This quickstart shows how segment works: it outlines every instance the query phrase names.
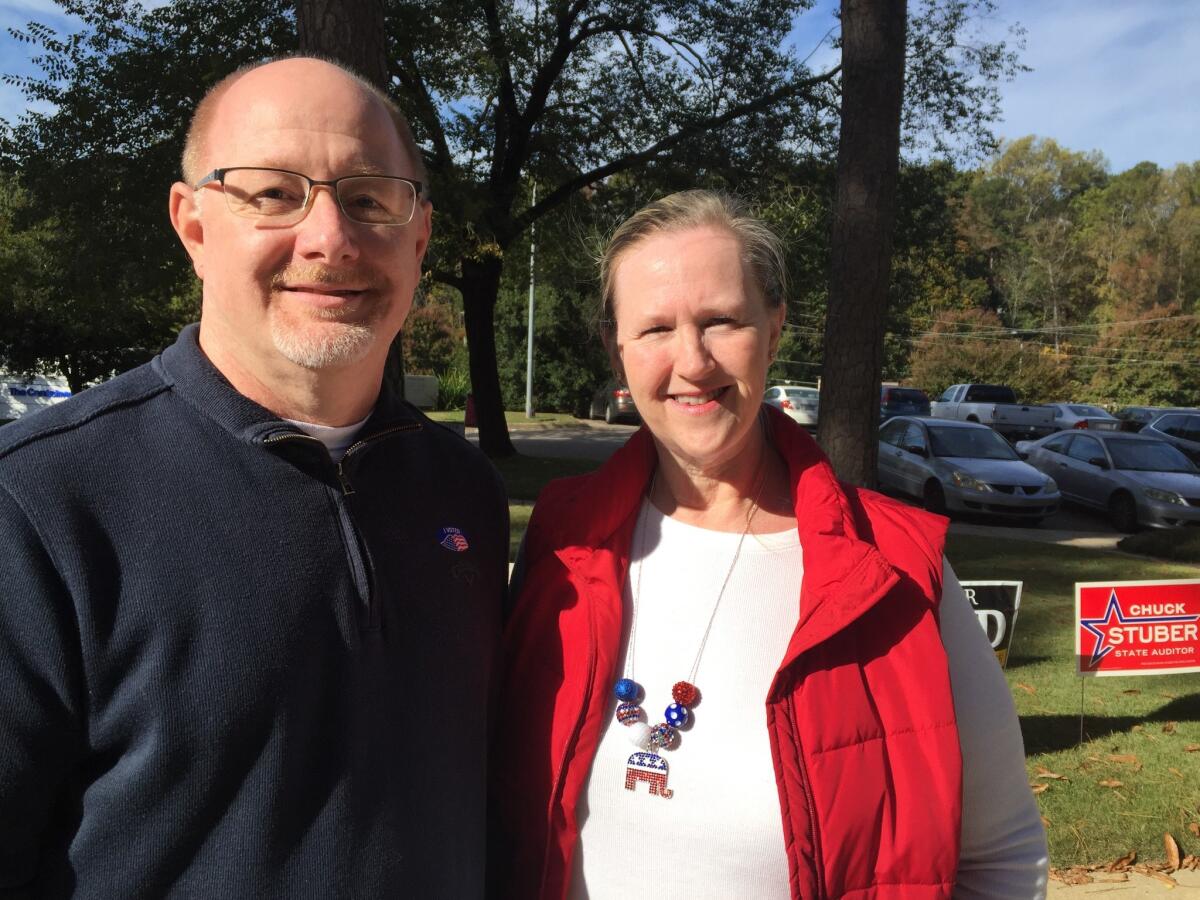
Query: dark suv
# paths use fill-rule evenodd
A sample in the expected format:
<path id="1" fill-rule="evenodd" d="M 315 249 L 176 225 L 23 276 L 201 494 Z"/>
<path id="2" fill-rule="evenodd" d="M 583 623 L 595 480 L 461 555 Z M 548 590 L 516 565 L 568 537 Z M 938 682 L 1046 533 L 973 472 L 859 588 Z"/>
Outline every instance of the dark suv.
<path id="1" fill-rule="evenodd" d="M 929 397 L 921 390 L 909 387 L 883 386 L 881 390 L 880 403 L 880 423 L 886 421 L 892 417 L 901 415 L 929 417 L 931 409 L 931 403 Z"/>
<path id="2" fill-rule="evenodd" d="M 1172 444 L 1200 466 L 1200 410 L 1185 410 L 1163 414 L 1142 429 L 1139 433 L 1147 436 L 1159 438 Z"/>

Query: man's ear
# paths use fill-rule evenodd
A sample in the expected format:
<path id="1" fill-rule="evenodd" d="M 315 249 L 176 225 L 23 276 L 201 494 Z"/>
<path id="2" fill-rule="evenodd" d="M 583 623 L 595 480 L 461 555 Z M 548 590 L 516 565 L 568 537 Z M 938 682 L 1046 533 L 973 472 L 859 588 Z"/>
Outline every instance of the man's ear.
<path id="1" fill-rule="evenodd" d="M 418 268 L 421 264 L 431 238 L 432 228 L 432 203 L 427 200 L 420 200 L 414 213 L 412 225 L 419 229 L 415 245 Z"/>
<path id="2" fill-rule="evenodd" d="M 172 225 L 192 261 L 195 273 L 202 281 L 204 277 L 204 233 L 200 215 L 197 192 L 193 188 L 182 182 L 175 182 L 171 188 L 169 198 L 169 214 Z"/>

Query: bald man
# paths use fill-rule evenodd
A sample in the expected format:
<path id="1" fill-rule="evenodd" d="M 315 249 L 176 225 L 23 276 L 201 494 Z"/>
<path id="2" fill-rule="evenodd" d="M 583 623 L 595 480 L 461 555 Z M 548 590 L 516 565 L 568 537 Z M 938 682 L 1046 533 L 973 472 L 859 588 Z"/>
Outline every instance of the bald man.
<path id="1" fill-rule="evenodd" d="M 494 470 L 471 446 L 396 397 L 382 384 L 386 351 L 408 314 L 431 229 L 420 158 L 404 119 L 378 91 L 332 64 L 298 57 L 243 70 L 218 85 L 198 107 L 183 157 L 184 180 L 170 191 L 170 219 L 203 284 L 202 319 L 152 362 L 0 432 L 0 763 L 0 896 L 105 898 L 473 898 L 483 894 L 485 753 L 490 689 L 508 552 L 506 500 Z"/>

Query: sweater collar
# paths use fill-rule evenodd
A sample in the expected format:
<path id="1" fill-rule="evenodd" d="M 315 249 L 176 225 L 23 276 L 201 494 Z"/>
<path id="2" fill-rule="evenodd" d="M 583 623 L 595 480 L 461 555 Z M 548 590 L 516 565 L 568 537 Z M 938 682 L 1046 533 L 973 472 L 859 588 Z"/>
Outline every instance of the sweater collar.
<path id="1" fill-rule="evenodd" d="M 181 331 L 176 341 L 154 360 L 152 365 L 163 381 L 201 413 L 215 422 L 240 440 L 260 445 L 268 437 L 285 432 L 300 432 L 274 413 L 239 393 L 204 354 L 198 343 L 199 324 L 190 324 Z M 360 433 L 360 439 L 368 438 L 383 431 L 406 425 L 420 427 L 419 418 L 405 402 L 398 398 L 385 382 L 382 388 L 374 410 Z"/>

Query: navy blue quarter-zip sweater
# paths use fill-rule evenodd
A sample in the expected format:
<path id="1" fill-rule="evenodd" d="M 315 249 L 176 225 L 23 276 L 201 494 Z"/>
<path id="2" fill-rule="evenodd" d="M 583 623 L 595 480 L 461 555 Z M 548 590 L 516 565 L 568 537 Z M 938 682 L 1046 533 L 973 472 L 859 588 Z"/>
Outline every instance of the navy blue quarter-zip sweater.
<path id="1" fill-rule="evenodd" d="M 488 703 L 506 573 L 508 508 L 495 470 L 472 446 L 387 392 L 339 465 L 322 446 L 236 392 L 202 354 L 194 325 L 155 361 L 0 432 L 0 897 L 153 898 L 469 898 L 482 896 Z"/>

